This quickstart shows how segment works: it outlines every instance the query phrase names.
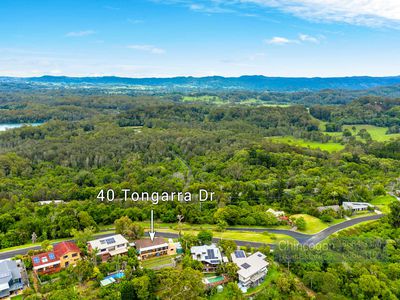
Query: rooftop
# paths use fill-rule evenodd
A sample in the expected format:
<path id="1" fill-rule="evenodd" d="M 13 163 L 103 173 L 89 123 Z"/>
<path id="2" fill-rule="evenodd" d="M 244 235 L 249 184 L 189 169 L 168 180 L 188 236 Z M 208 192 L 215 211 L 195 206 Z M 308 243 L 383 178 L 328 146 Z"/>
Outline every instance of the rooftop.
<path id="1" fill-rule="evenodd" d="M 240 257 L 235 256 L 239 253 L 239 252 L 235 254 L 234 253 L 232 258 L 235 257 L 237 258 L 235 262 L 238 266 L 240 269 L 238 272 L 239 275 L 245 278 L 248 278 L 252 276 L 268 266 L 268 262 L 265 260 L 266 256 L 260 252 L 256 252 L 250 256 L 242 258 L 240 253 L 239 255 Z"/>
<path id="2" fill-rule="evenodd" d="M 59 260 L 59 256 L 58 258 L 54 252 L 55 251 L 48 251 L 50 252 L 41 253 L 33 256 L 32 258 L 32 262 L 34 267 L 44 265 L 55 262 L 58 262 Z"/>
<path id="3" fill-rule="evenodd" d="M 13 278 L 21 278 L 20 270 L 19 269 L 15 261 L 11 260 L 5 260 L 0 262 L 0 285 L 5 284 L 8 286 L 8 282 Z"/>
<path id="4" fill-rule="evenodd" d="M 134 241 L 135 245 L 135 247 L 139 250 L 145 248 L 153 247 L 156 246 L 163 245 L 167 243 L 165 239 L 161 237 L 155 237 L 153 240 L 153 241 L 150 239 L 144 239 L 136 240 Z"/>
<path id="5" fill-rule="evenodd" d="M 60 257 L 70 252 L 78 252 L 79 254 L 80 250 L 79 247 L 73 242 L 69 241 L 65 241 L 59 243 L 54 246 L 53 250 L 56 256 L 56 257 Z"/>
<path id="6" fill-rule="evenodd" d="M 191 247 L 191 252 L 193 259 L 205 262 L 212 264 L 218 264 L 222 261 L 222 257 L 221 253 L 219 249 L 215 244 L 198 246 Z"/>
<path id="7" fill-rule="evenodd" d="M 91 245 L 92 249 L 102 249 L 106 248 L 111 247 L 122 244 L 128 244 L 128 242 L 121 234 L 117 234 L 117 235 L 110 236 L 108 237 L 90 241 L 88 243 Z"/>

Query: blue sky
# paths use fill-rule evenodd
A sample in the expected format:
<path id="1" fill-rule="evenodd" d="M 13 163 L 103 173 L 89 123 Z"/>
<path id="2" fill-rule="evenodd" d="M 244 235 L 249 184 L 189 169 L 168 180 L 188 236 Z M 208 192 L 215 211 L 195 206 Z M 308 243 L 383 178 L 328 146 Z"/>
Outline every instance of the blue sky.
<path id="1" fill-rule="evenodd" d="M 196 1 L 186 0 L 106 0 L 89 1 L 63 0 L 51 1 L 1 0 L 0 5 L 0 76 L 36 76 L 45 75 L 92 76 L 113 75 L 129 77 L 206 76 L 210 75 L 237 76 L 248 74 L 257 74 L 269 76 L 320 76 L 324 77 L 362 75 L 383 76 L 400 74 L 400 0 L 207 0 Z"/>

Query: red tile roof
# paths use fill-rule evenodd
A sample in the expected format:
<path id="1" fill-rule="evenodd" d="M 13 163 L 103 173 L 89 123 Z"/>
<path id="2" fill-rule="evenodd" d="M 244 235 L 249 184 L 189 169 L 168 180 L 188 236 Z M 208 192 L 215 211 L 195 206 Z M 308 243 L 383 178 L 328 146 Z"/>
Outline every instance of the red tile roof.
<path id="1" fill-rule="evenodd" d="M 42 265 L 59 260 L 59 258 L 70 252 L 80 252 L 79 248 L 76 244 L 72 242 L 67 241 L 65 242 L 61 242 L 57 244 L 53 247 L 53 251 L 45 252 L 46 253 L 41 253 L 32 257 L 32 262 L 34 267 Z M 45 261 L 43 261 L 43 258 L 45 258 Z"/>
<path id="2" fill-rule="evenodd" d="M 65 242 L 61 242 L 55 245 L 53 249 L 57 257 L 61 257 L 70 252 L 76 252 L 80 253 L 80 249 L 79 248 L 74 242 L 66 241 Z"/>
<path id="3" fill-rule="evenodd" d="M 49 252 L 41 253 L 32 257 L 32 262 L 34 267 L 46 264 L 57 261 L 60 259 L 55 255 L 56 254 L 52 251 Z M 44 262 L 43 260 L 44 258 Z"/>

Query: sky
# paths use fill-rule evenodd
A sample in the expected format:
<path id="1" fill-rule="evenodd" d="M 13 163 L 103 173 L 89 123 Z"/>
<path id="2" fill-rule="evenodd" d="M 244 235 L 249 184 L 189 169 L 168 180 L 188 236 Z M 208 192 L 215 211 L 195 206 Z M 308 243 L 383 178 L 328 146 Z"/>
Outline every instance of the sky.
<path id="1" fill-rule="evenodd" d="M 326 77 L 363 75 L 376 76 L 400 76 L 400 0 L 210 0 L 79 0 L 0 0 L 0 76 L 12 76 L 23 77 L 49 75 L 82 76 L 166 77 L 181 76 L 230 76 L 253 75 L 296 77 Z"/>

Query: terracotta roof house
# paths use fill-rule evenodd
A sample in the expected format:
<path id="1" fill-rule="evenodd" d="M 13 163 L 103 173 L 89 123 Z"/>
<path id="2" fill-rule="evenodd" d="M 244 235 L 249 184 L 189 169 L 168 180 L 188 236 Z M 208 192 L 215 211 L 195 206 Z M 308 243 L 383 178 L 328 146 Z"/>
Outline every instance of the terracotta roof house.
<path id="1" fill-rule="evenodd" d="M 152 242 L 151 239 L 142 239 L 134 241 L 134 245 L 138 253 L 139 259 L 143 260 L 148 258 L 161 256 L 166 255 L 171 255 L 176 254 L 176 244 L 167 242 L 164 238 L 160 237 L 155 237 Z"/>
<path id="2" fill-rule="evenodd" d="M 32 257 L 33 270 L 37 273 L 40 274 L 49 274 L 59 272 L 61 269 L 60 261 L 58 257 L 57 258 L 54 252 L 55 251 L 48 251 L 50 252 L 41 253 Z"/>
<path id="3" fill-rule="evenodd" d="M 81 257 L 80 255 L 80 251 L 79 247 L 73 242 L 67 241 L 66 242 L 62 242 L 54 246 L 54 252 L 59 259 L 60 260 L 61 268 L 65 268 L 71 265 L 75 266 L 78 261 L 79 261 Z"/>
<path id="4" fill-rule="evenodd" d="M 16 262 L 12 260 L 5 260 L 0 262 L 0 298 L 9 297 L 12 293 L 17 291 L 23 288 L 23 283 L 21 273 L 18 267 Z"/>
<path id="5" fill-rule="evenodd" d="M 53 273 L 58 272 L 62 269 L 67 267 L 71 265 L 76 265 L 77 261 L 79 261 L 81 257 L 79 248 L 74 242 L 67 241 L 56 244 L 53 248 L 53 251 L 51 251 L 39 254 L 32 257 L 33 270 L 39 274 L 49 274 Z"/>

